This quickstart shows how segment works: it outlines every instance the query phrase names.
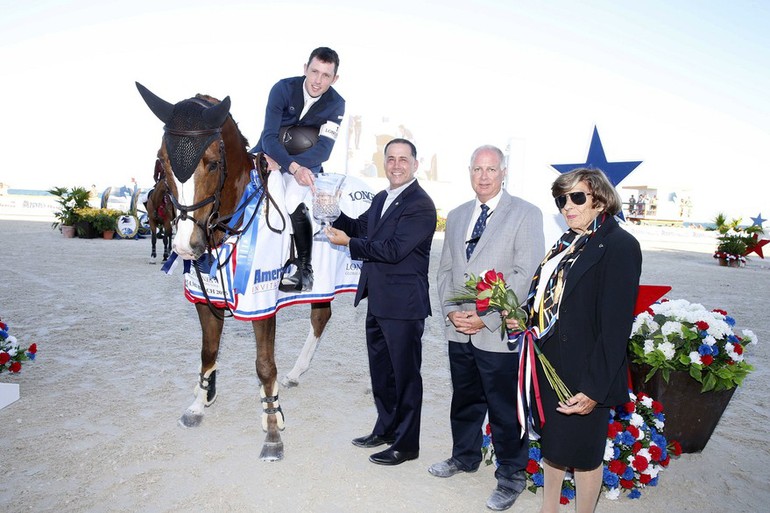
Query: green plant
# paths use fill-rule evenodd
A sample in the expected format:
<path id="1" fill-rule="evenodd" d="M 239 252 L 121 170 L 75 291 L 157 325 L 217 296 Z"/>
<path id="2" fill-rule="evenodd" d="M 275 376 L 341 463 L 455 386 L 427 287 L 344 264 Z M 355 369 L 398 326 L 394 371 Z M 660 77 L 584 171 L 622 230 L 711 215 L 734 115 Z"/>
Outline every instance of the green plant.
<path id="1" fill-rule="evenodd" d="M 117 228 L 117 220 L 126 213 L 118 210 L 106 208 L 99 208 L 85 207 L 87 208 L 78 209 L 77 213 L 81 221 L 87 221 L 98 232 L 103 232 L 109 230 L 115 231 Z"/>
<path id="2" fill-rule="evenodd" d="M 69 189 L 65 187 L 54 187 L 46 192 L 57 197 L 57 202 L 61 207 L 59 211 L 54 213 L 56 220 L 52 225 L 53 228 L 63 225 L 72 226 L 79 220 L 77 210 L 88 206 L 90 194 L 88 190 L 83 187 L 73 187 Z"/>

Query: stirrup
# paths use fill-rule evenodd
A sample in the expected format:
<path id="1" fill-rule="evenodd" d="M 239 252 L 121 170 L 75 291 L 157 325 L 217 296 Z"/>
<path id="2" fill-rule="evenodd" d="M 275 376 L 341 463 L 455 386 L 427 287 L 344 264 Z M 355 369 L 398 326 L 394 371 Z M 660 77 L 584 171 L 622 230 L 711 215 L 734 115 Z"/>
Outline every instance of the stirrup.
<path id="1" fill-rule="evenodd" d="M 294 274 L 290 276 L 284 275 L 279 284 L 279 290 L 286 292 L 291 292 L 310 291 L 313 287 L 313 273 L 311 269 L 304 269 L 300 266 L 298 266 Z"/>

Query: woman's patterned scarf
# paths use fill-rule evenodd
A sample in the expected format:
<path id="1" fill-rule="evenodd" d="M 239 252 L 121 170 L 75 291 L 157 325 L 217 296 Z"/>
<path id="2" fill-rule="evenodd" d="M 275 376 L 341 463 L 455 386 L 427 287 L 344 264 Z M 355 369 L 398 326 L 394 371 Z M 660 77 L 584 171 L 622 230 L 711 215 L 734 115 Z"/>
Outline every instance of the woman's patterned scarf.
<path id="1" fill-rule="evenodd" d="M 564 233 L 544 258 L 533 278 L 528 296 L 526 309 L 532 326 L 538 332 L 538 338 L 542 340 L 558 318 L 558 307 L 568 274 L 573 264 L 580 255 L 588 242 L 605 221 L 607 214 L 603 213 L 594 220 L 591 227 L 579 236 L 571 229 Z M 544 265 L 550 260 L 566 249 L 567 253 L 548 279 L 544 295 L 540 305 L 534 305 L 537 289 Z M 537 318 L 534 317 L 537 310 Z"/>

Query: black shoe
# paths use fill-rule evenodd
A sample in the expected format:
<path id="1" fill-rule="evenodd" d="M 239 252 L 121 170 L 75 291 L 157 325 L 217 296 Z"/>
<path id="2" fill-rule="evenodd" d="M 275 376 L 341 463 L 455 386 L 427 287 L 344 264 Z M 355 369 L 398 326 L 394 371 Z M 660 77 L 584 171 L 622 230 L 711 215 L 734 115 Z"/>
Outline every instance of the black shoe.
<path id="1" fill-rule="evenodd" d="M 508 488 L 498 485 L 488 499 L 486 505 L 488 509 L 495 511 L 501 511 L 509 509 L 514 504 L 520 493 Z"/>
<path id="2" fill-rule="evenodd" d="M 353 445 L 364 448 L 372 448 L 380 446 L 386 444 L 390 445 L 394 442 L 394 438 L 390 437 L 380 436 L 374 434 L 370 434 L 365 436 L 353 439 L 352 442 Z"/>
<path id="3" fill-rule="evenodd" d="M 428 469 L 429 473 L 437 477 L 447 478 L 461 472 L 465 472 L 472 473 L 477 471 L 479 467 L 467 470 L 460 467 L 459 462 L 452 457 L 446 460 L 431 465 Z"/>
<path id="4" fill-rule="evenodd" d="M 313 240 L 312 225 L 308 216 L 307 208 L 302 202 L 290 216 L 292 227 L 294 234 L 294 242 L 298 256 L 294 262 L 297 268 L 295 273 L 290 276 L 283 276 L 279 285 L 279 290 L 286 292 L 295 292 L 312 290 L 313 284 L 313 273 L 311 261 L 312 257 L 312 248 Z"/>
<path id="5" fill-rule="evenodd" d="M 418 459 L 419 452 L 398 451 L 393 449 L 388 449 L 378 453 L 372 454 L 369 458 L 370 461 L 377 464 L 391 466 L 398 465 L 406 461 Z"/>

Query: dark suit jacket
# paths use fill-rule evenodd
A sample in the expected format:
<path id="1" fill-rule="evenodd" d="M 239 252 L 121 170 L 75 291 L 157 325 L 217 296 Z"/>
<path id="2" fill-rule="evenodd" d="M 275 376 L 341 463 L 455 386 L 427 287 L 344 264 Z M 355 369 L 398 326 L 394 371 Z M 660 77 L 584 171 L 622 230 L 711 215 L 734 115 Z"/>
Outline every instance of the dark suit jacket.
<path id="1" fill-rule="evenodd" d="M 333 226 L 346 232 L 351 238 L 349 246 L 352 259 L 364 261 L 354 305 L 358 305 L 361 299 L 368 297 L 369 312 L 376 317 L 396 319 L 424 319 L 431 314 L 428 279 L 429 258 L 432 240 L 436 225 L 437 215 L 434 203 L 418 182 L 414 181 L 394 200 L 384 215 L 380 216 L 388 192 L 382 191 L 375 196 L 368 211 L 354 220 L 342 214 Z"/>
<path id="2" fill-rule="evenodd" d="M 544 352 L 547 344 L 557 344 L 562 368 L 556 370 L 573 393 L 582 392 L 603 406 L 614 406 L 628 401 L 627 358 L 627 346 L 633 321 L 633 314 L 641 270 L 642 256 L 638 241 L 618 225 L 614 218 L 608 217 L 586 246 L 569 271 L 559 308 L 558 320 L 552 331 L 543 343 Z"/>

